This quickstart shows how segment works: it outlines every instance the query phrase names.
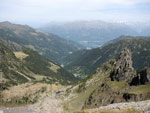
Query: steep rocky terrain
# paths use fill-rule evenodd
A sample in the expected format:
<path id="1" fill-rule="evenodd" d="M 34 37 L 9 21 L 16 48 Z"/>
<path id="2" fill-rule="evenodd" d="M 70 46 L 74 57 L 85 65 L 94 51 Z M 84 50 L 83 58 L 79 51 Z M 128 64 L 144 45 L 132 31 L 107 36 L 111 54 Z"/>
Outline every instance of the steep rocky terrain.
<path id="1" fill-rule="evenodd" d="M 82 50 L 75 52 L 64 59 L 64 64 L 65 68 L 76 75 L 82 77 L 80 78 L 84 78 L 88 75 L 91 74 L 100 66 L 105 62 L 112 58 L 116 58 L 118 57 L 120 52 L 125 48 L 129 48 L 130 49 L 132 54 L 133 66 L 136 69 L 134 70 L 139 70 L 145 67 L 145 66 L 149 67 L 150 65 L 150 59 L 149 61 L 150 53 L 150 39 L 147 37 L 129 37 L 129 36 L 113 41 L 110 42 L 112 43 L 107 43 L 106 45 L 102 47 L 89 50 Z"/>
<path id="2" fill-rule="evenodd" d="M 141 74 L 137 75 L 134 69 L 132 66 L 132 59 L 130 50 L 126 49 L 124 49 L 121 53 L 119 58 L 114 65 L 114 67 L 112 71 L 107 78 L 104 79 L 102 84 L 96 89 L 91 93 L 88 99 L 85 103 L 85 107 L 91 107 L 111 104 L 114 103 L 130 101 L 139 101 L 143 100 L 150 99 L 150 84 L 149 86 L 150 82 L 149 80 L 148 82 L 149 74 L 144 73 L 146 74 L 139 73 Z M 139 75 L 140 77 L 141 81 L 146 79 L 148 84 L 147 85 L 145 80 L 145 83 L 141 85 L 139 84 L 132 84 L 133 80 L 138 77 Z M 137 86 L 134 86 L 135 85 Z"/>
<path id="3" fill-rule="evenodd" d="M 146 68 L 142 70 L 139 72 L 138 71 L 139 84 L 143 84 L 150 83 L 150 68 L 146 67 Z"/>
<path id="4" fill-rule="evenodd" d="M 11 42 L 16 43 L 24 47 L 26 47 L 32 49 L 36 51 L 40 54 L 53 61 L 56 63 L 62 64 L 61 63 L 61 58 L 70 54 L 70 53 L 80 49 L 83 47 L 78 44 L 71 41 L 69 41 L 62 39 L 55 35 L 49 33 L 45 33 L 38 30 L 32 28 L 26 25 L 21 25 L 13 24 L 9 22 L 1 22 L 0 25 L 0 37 L 8 41 L 13 41 Z M 14 49 L 19 50 L 22 48 L 15 48 L 10 46 L 10 49 Z M 7 44 L 7 42 L 4 43 Z"/>
<path id="5" fill-rule="evenodd" d="M 136 73 L 133 67 L 132 66 L 132 58 L 131 60 L 132 56 L 130 50 L 126 49 L 124 49 L 120 54 L 120 56 L 116 63 L 116 67 L 115 67 L 116 69 L 112 72 L 110 76 L 111 76 L 111 80 L 123 81 L 124 80 L 129 83 L 131 83 L 132 80 L 136 74 Z"/>
<path id="6" fill-rule="evenodd" d="M 132 60 L 133 58 L 130 50 L 126 48 L 120 53 L 118 60 L 112 59 L 102 64 L 95 72 L 95 73 L 89 76 L 74 87 L 67 90 L 72 93 L 69 94 L 69 99 L 68 104 L 66 104 L 67 109 L 72 110 L 78 110 L 85 109 L 83 110 L 94 108 L 98 108 L 101 106 L 105 106 L 111 104 L 123 102 L 142 101 L 150 99 L 150 89 L 149 72 L 149 68 L 145 68 L 140 71 L 139 72 L 134 69 L 132 65 Z"/>

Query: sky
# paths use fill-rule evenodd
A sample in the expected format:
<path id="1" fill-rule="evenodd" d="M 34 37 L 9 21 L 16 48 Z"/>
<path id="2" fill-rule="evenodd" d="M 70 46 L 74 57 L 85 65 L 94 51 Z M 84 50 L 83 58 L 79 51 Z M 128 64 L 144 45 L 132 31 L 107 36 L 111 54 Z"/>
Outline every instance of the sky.
<path id="1" fill-rule="evenodd" d="M 140 21 L 145 22 L 150 21 L 150 0 L 0 0 L 0 21 L 8 21 L 16 23 L 27 24 L 33 26 L 38 26 L 51 22 L 58 22 L 82 20 L 98 20 L 111 21 L 109 22 L 116 21 Z"/>

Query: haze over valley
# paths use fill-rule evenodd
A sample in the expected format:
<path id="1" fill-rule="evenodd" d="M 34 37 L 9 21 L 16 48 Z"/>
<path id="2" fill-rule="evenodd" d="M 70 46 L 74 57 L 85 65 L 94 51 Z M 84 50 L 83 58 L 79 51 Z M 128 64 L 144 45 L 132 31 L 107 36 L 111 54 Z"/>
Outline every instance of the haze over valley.
<path id="1" fill-rule="evenodd" d="M 150 1 L 148 0 L 93 0 L 38 0 L 2 0 L 0 4 L 0 113 L 149 113 L 150 111 L 150 6 Z"/>
<path id="2" fill-rule="evenodd" d="M 40 28 L 39 29 L 46 32 L 53 33 L 65 39 L 74 41 L 79 43 L 87 48 L 94 48 L 99 47 L 103 45 L 107 42 L 121 36 L 148 36 L 150 35 L 148 31 L 150 30 L 150 21 L 149 23 L 141 22 L 107 22 L 99 20 L 95 21 L 77 21 L 62 23 L 52 23 L 44 26 Z"/>

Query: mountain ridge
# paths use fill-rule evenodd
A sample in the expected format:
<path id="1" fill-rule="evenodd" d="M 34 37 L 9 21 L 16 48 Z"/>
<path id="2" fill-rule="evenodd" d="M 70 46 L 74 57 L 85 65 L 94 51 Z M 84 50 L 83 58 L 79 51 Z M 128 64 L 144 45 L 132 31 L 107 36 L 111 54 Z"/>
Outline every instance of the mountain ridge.
<path id="1" fill-rule="evenodd" d="M 85 79 L 75 86 L 71 88 L 67 91 L 72 93 L 68 96 L 74 95 L 73 96 L 69 101 L 69 104 L 66 105 L 67 108 L 71 110 L 75 109 L 80 109 L 84 111 L 88 111 L 90 109 L 96 110 L 100 107 L 106 106 L 111 104 L 113 106 L 114 103 L 135 102 L 149 100 L 150 98 L 150 81 L 149 76 L 150 78 L 150 72 L 149 68 L 145 68 L 139 72 L 134 70 L 132 66 L 132 56 L 130 50 L 126 48 L 124 48 L 124 49 L 121 53 L 119 58 L 115 59 L 111 59 L 108 61 L 104 63 L 99 67 L 98 67 L 94 73 L 90 75 Z M 75 108 L 68 107 L 71 106 L 75 106 Z M 80 104 L 80 105 L 77 104 L 81 103 Z M 143 81 L 145 82 L 140 82 Z"/>
<path id="2" fill-rule="evenodd" d="M 53 84 L 51 83 L 69 84 L 74 82 L 72 81 L 77 81 L 77 79 L 70 73 L 69 73 L 61 67 L 48 60 L 44 58 L 36 52 L 32 50 L 28 49 L 24 49 L 23 51 L 15 52 L 14 52 L 6 47 L 2 44 L 0 42 L 0 73 L 1 81 L 0 79 L 1 90 L 4 90 L 9 87 L 13 85 L 15 85 L 30 82 L 40 82 Z"/>
<path id="3" fill-rule="evenodd" d="M 127 47 L 131 50 L 133 57 L 133 67 L 137 70 L 138 70 L 150 65 L 150 63 L 148 59 L 150 55 L 149 45 L 150 41 L 150 39 L 148 38 L 140 38 L 142 37 L 137 38 L 131 37 L 133 38 L 127 37 L 126 37 L 122 39 L 114 42 L 115 43 L 110 43 L 106 45 L 99 48 L 95 48 L 90 50 L 84 50 L 78 51 L 68 56 L 64 59 L 64 67 L 71 72 L 81 77 L 83 77 L 93 73 L 96 69 L 98 67 L 102 64 L 108 60 L 112 58 L 117 58 L 122 50 Z"/>
<path id="4" fill-rule="evenodd" d="M 54 61 L 56 63 L 61 64 L 61 58 L 69 54 L 71 53 L 69 52 L 73 52 L 82 48 L 82 46 L 73 42 L 62 39 L 55 35 L 49 33 L 45 33 L 38 30 L 32 28 L 26 25 L 23 25 L 13 24 L 9 22 L 1 22 L 0 25 L 0 37 L 6 40 L 9 40 L 13 42 L 17 43 L 22 46 L 30 48 L 37 51 L 40 54 L 49 59 Z"/>

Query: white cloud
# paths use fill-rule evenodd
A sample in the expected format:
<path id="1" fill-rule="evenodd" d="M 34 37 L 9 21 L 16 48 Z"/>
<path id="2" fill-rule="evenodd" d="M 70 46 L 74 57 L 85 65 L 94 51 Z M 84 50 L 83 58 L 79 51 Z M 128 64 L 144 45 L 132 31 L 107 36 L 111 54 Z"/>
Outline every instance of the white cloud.
<path id="1" fill-rule="evenodd" d="M 109 20 L 110 18 L 115 20 L 124 18 L 125 19 L 131 19 L 136 18 L 137 20 L 142 18 L 143 20 L 149 17 L 147 14 L 142 14 L 138 13 L 134 8 L 136 8 L 137 4 L 144 4 L 149 3 L 150 5 L 150 0 L 0 0 L 0 21 L 5 20 L 19 21 L 30 22 L 37 22 L 46 21 L 44 22 L 53 21 L 71 20 L 82 19 L 100 19 Z M 122 12 L 122 10 L 126 10 L 127 9 L 131 9 L 135 10 L 135 13 L 133 14 L 129 11 L 130 12 Z M 117 12 L 112 10 L 113 9 L 117 10 Z M 135 16 L 133 17 L 129 17 L 133 15 L 134 15 Z M 141 10 L 142 13 L 142 9 L 138 9 Z"/>

